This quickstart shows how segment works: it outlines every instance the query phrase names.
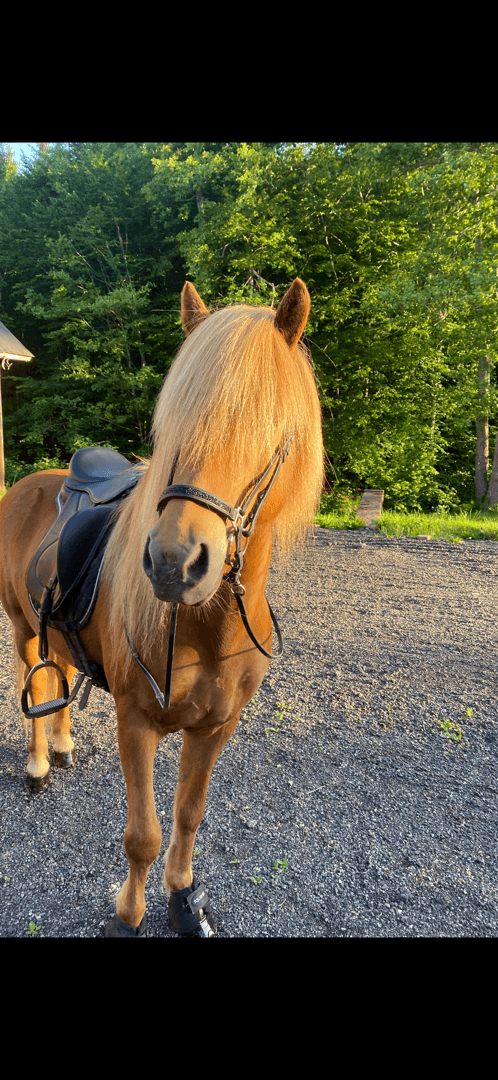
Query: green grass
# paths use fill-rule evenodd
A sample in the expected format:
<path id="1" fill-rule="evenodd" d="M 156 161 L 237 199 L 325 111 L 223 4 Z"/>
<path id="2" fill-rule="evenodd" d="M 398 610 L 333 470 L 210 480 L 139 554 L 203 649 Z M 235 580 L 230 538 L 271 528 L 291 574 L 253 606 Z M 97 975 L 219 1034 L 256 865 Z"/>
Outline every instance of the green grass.
<path id="1" fill-rule="evenodd" d="M 458 512 L 408 513 L 400 513 L 388 510 L 383 512 L 378 523 L 379 532 L 385 536 L 397 536 L 414 537 L 420 534 L 428 535 L 435 539 L 442 539 L 456 542 L 480 539 L 498 541 L 498 508 L 491 511 L 463 510 Z M 349 509 L 347 512 L 333 511 L 316 515 L 315 523 L 323 528 L 332 529 L 341 529 L 362 528 Z"/>

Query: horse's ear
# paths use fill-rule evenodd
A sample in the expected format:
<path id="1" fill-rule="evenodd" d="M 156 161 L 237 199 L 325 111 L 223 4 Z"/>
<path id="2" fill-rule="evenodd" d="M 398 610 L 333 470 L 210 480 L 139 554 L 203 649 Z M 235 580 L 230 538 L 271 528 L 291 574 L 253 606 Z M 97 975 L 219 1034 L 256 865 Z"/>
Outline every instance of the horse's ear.
<path id="1" fill-rule="evenodd" d="M 192 284 L 187 281 L 182 289 L 181 298 L 181 316 L 184 330 L 187 337 L 209 314 L 209 310 L 205 305 Z"/>
<path id="2" fill-rule="evenodd" d="M 311 305 L 310 297 L 305 284 L 300 278 L 296 278 L 280 302 L 275 315 L 275 326 L 283 335 L 290 349 L 300 338 L 307 324 Z"/>

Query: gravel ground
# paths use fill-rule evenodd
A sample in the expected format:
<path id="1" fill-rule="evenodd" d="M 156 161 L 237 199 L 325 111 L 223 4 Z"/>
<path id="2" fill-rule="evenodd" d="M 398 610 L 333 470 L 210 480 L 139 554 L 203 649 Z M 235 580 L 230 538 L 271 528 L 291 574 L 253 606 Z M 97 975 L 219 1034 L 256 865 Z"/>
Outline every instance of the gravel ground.
<path id="1" fill-rule="evenodd" d="M 494 937 L 497 931 L 498 893 L 496 876 L 498 719 L 498 545 L 487 541 L 461 543 L 384 538 L 367 531 L 344 532 L 315 529 L 315 538 L 285 572 L 271 567 L 267 592 L 284 632 L 285 655 L 274 663 L 217 764 L 211 780 L 205 817 L 198 833 L 194 871 L 207 888 L 218 916 L 218 937 Z M 53 770 L 51 785 L 43 795 L 29 796 L 23 787 L 27 745 L 11 676 L 9 623 L 0 608 L 0 882 L 1 886 L 0 937 L 25 937 L 32 921 L 39 937 L 100 937 L 127 869 L 123 843 L 127 799 L 118 754 L 113 700 L 94 689 L 85 713 L 74 709 L 74 735 L 78 760 L 74 770 Z M 155 775 L 156 805 L 163 824 L 163 852 L 167 846 L 181 740 L 179 733 L 164 741 L 157 752 Z M 167 922 L 161 855 L 151 869 L 146 893 L 151 937 L 175 937 Z"/>

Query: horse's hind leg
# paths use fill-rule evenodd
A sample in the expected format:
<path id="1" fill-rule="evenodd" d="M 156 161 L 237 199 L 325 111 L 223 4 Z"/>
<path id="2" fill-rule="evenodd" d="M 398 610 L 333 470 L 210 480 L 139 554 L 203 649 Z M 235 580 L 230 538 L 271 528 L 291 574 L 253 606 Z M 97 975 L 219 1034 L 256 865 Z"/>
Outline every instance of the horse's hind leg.
<path id="1" fill-rule="evenodd" d="M 29 755 L 26 767 L 26 787 L 33 792 L 41 792 L 48 786 L 50 770 L 48 742 L 45 729 L 45 718 L 41 717 L 32 718 L 30 722 L 25 716 L 25 728 L 31 721 L 31 736 L 29 742 Z M 21 636 L 16 633 L 16 643 L 19 655 L 24 667 L 23 675 L 25 679 L 31 669 L 39 660 L 37 647 L 38 639 L 32 637 L 28 639 L 20 640 Z M 47 683 L 47 672 L 41 669 L 33 675 L 30 685 L 29 694 L 33 705 L 39 704 L 46 699 Z"/>
<path id="2" fill-rule="evenodd" d="M 59 712 L 45 717 L 25 718 L 26 727 L 31 721 L 31 737 L 29 743 L 29 754 L 26 770 L 26 785 L 29 790 L 35 793 L 42 791 L 48 786 L 50 774 L 50 765 L 46 725 L 52 728 L 55 764 L 66 768 L 73 763 L 74 744 L 70 734 L 70 723 L 69 706 Z M 33 706 L 60 696 L 60 682 L 53 667 L 35 672 L 30 683 L 29 693 Z M 15 631 L 16 645 L 19 656 L 24 665 L 24 679 L 32 667 L 39 662 L 37 637 L 26 637 L 23 632 Z M 70 686 L 75 670 L 57 657 L 58 663 Z"/>
<path id="3" fill-rule="evenodd" d="M 208 787 L 212 770 L 221 751 L 235 730 L 239 717 L 238 713 L 214 733 L 207 733 L 201 729 L 184 730 L 182 751 L 174 807 L 174 821 L 170 844 L 166 854 L 165 867 L 165 884 L 171 895 L 168 909 L 172 926 L 180 933 L 191 933 L 188 925 L 192 920 L 185 898 L 173 895 L 192 888 L 193 878 L 191 862 L 196 834 L 204 813 Z M 208 918 L 209 925 L 215 929 L 215 918 Z M 183 907 L 187 916 L 185 921 Z"/>

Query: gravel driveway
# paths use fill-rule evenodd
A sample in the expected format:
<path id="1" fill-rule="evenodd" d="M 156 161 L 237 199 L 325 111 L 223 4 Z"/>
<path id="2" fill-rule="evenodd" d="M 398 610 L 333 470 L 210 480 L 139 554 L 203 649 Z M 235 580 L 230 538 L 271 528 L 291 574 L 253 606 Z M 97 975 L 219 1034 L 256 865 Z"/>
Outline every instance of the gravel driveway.
<path id="1" fill-rule="evenodd" d="M 285 572 L 272 567 L 267 591 L 284 633 L 285 655 L 274 663 L 217 764 L 211 780 L 205 817 L 198 832 L 195 872 L 208 888 L 219 921 L 218 937 L 493 937 L 497 934 L 498 894 L 496 874 L 498 719 L 498 545 L 487 541 L 461 543 L 384 538 L 364 531 L 344 532 L 315 529 L 315 538 Z M 23 787 L 27 744 L 11 676 L 9 623 L 0 607 L 0 832 L 1 937 L 24 937 L 32 920 L 40 937 L 100 937 L 128 868 L 122 842 L 126 816 L 126 796 L 117 747 L 114 703 L 104 692 L 93 690 L 85 713 L 73 708 L 77 766 L 71 770 L 53 770 L 51 785 L 43 795 L 29 796 Z M 164 741 L 157 751 L 155 777 L 156 806 L 163 824 L 163 852 L 168 843 L 181 734 Z M 146 894 L 151 935 L 170 938 L 160 856 L 151 870 Z"/>

